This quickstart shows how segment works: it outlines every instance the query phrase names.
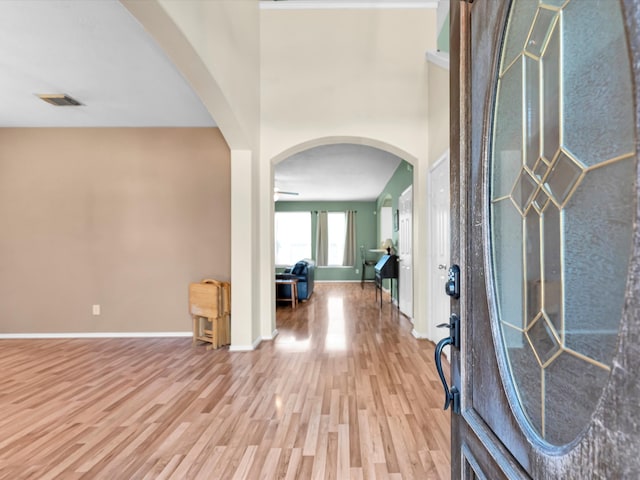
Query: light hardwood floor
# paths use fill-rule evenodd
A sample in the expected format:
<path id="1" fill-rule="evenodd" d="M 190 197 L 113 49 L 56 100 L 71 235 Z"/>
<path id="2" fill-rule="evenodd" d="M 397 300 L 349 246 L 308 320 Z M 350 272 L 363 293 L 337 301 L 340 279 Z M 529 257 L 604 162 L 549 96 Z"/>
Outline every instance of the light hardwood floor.
<path id="1" fill-rule="evenodd" d="M 381 311 L 370 283 L 362 291 L 359 284 L 316 284 L 312 298 L 293 309 L 288 305 L 277 308 L 277 339 L 263 343 L 253 352 L 231 353 L 226 349 L 210 351 L 203 346 L 192 346 L 190 338 L 138 339 L 0 340 L 0 479 L 253 479 L 449 479 L 449 412 L 442 412 L 443 394 L 433 365 L 434 344 L 411 337 L 411 323 L 386 301 Z M 185 313 L 185 328 L 191 324 Z"/>

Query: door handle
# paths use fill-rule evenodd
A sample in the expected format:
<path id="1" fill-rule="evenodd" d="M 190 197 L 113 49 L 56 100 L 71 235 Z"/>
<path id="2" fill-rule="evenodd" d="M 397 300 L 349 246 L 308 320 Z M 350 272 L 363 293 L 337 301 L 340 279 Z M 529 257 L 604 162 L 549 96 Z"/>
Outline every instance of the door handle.
<path id="1" fill-rule="evenodd" d="M 439 328 L 449 328 L 450 332 L 449 336 L 439 341 L 435 350 L 435 360 L 436 368 L 444 389 L 445 399 L 444 410 L 447 410 L 451 404 L 454 413 L 460 413 L 460 393 L 456 386 L 448 386 L 444 373 L 442 365 L 442 352 L 444 347 L 448 345 L 459 348 L 460 344 L 459 319 L 458 315 L 452 314 L 450 318 L 450 323 L 444 323 L 437 326 Z"/>
<path id="2" fill-rule="evenodd" d="M 447 268 L 446 264 L 439 264 L 438 267 L 438 269 L 443 270 L 445 270 Z"/>
<path id="3" fill-rule="evenodd" d="M 445 293 L 450 296 L 456 299 L 460 297 L 460 267 L 457 265 L 452 265 L 449 270 L 448 278 L 445 284 Z"/>

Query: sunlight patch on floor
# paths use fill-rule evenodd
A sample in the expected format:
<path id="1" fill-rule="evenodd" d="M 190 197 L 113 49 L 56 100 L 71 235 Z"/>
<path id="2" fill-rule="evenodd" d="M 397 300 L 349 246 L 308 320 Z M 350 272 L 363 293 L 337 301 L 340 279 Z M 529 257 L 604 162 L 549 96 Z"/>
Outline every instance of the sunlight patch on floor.
<path id="1" fill-rule="evenodd" d="M 325 339 L 325 350 L 330 351 L 342 351 L 346 350 L 346 333 L 345 324 L 344 305 L 343 298 L 339 297 L 330 297 L 328 300 L 328 320 L 327 331 Z"/>
<path id="2" fill-rule="evenodd" d="M 275 343 L 276 348 L 283 351 L 294 352 L 301 352 L 310 351 L 311 345 L 311 336 L 301 340 L 297 339 L 295 335 L 288 335 L 279 333 L 277 340 Z"/>

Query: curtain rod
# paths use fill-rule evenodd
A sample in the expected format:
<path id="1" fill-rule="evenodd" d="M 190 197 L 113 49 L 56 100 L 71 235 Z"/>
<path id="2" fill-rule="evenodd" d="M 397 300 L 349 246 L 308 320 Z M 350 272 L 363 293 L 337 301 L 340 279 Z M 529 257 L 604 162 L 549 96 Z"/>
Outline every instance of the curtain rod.
<path id="1" fill-rule="evenodd" d="M 357 210 L 322 210 L 330 213 L 348 212 L 350 211 L 356 213 L 357 213 Z M 316 210 L 314 210 L 310 212 L 313 213 L 317 214 L 320 212 Z"/>

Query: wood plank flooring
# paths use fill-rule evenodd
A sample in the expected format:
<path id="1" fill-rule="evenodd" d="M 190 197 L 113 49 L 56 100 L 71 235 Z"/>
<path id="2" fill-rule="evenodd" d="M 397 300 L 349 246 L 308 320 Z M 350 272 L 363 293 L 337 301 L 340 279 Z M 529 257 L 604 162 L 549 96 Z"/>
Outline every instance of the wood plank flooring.
<path id="1" fill-rule="evenodd" d="M 433 363 L 434 344 L 411 337 L 411 323 L 386 301 L 381 311 L 369 283 L 363 291 L 358 284 L 316 284 L 312 298 L 293 309 L 289 305 L 277 308 L 278 337 L 252 352 L 209 351 L 203 346 L 191 346 L 191 338 L 119 339 L 0 340 L 0 479 L 339 479 L 444 479 L 450 476 L 449 412 L 442 412 L 443 394 Z"/>

